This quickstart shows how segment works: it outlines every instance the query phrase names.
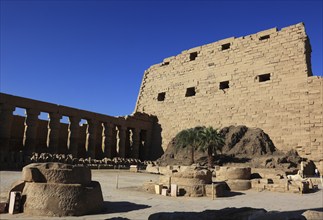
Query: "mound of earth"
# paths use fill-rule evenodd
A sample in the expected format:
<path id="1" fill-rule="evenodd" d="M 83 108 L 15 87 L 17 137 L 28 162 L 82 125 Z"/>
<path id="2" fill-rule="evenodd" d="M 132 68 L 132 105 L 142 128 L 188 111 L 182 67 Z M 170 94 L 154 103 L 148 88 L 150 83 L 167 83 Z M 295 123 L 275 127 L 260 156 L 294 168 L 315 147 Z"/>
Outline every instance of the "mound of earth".
<path id="1" fill-rule="evenodd" d="M 276 148 L 268 135 L 261 128 L 249 128 L 243 125 L 238 126 L 233 126 L 225 127 L 220 130 L 220 134 L 224 137 L 225 143 L 222 150 L 222 153 L 215 158 L 215 163 L 221 165 L 228 163 L 247 163 L 252 167 L 276 168 L 280 167 L 284 168 L 297 167 L 301 160 L 296 151 L 291 151 L 287 153 L 283 153 Z M 156 161 L 160 166 L 173 165 L 191 165 L 192 161 L 192 153 L 190 148 L 176 149 L 174 146 L 175 140 L 174 138 L 169 144 L 164 154 Z M 194 151 L 194 162 L 203 165 L 207 164 L 207 152 Z"/>
<path id="2" fill-rule="evenodd" d="M 219 133 L 224 137 L 225 141 L 225 145 L 223 147 L 222 152 L 227 155 L 233 155 L 238 156 L 240 155 L 249 158 L 256 156 L 262 155 L 271 154 L 277 150 L 269 137 L 262 129 L 258 128 L 249 128 L 245 126 L 241 125 L 242 126 L 234 126 L 224 127 Z"/>

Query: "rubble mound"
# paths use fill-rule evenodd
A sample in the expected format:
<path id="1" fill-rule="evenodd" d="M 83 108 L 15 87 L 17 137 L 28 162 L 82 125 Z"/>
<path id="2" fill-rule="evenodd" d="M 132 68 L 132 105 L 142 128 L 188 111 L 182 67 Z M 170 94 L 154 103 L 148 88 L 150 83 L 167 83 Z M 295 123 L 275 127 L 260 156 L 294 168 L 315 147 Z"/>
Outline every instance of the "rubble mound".
<path id="1" fill-rule="evenodd" d="M 241 155 L 248 158 L 255 156 L 263 155 L 267 154 L 271 154 L 276 151 L 276 149 L 273 143 L 269 137 L 262 129 L 258 128 L 249 128 L 243 125 L 238 126 L 233 126 L 225 127 L 221 129 L 220 134 L 224 137 L 225 141 L 225 145 L 223 147 L 222 151 L 224 154 L 237 156 Z"/>
<path id="2" fill-rule="evenodd" d="M 217 155 L 215 163 L 221 165 L 231 163 L 249 163 L 250 167 L 276 168 L 280 167 L 284 168 L 297 167 L 301 160 L 296 151 L 292 151 L 285 153 L 280 151 L 276 148 L 268 135 L 261 128 L 249 128 L 243 125 L 233 126 L 225 127 L 219 131 L 224 138 L 225 143 L 222 149 L 222 153 Z M 191 165 L 191 149 L 189 148 L 176 149 L 174 146 L 175 142 L 175 137 L 169 144 L 164 154 L 157 160 L 157 164 L 161 166 L 174 165 Z M 203 165 L 207 164 L 207 152 L 195 151 L 194 154 L 194 162 Z"/>

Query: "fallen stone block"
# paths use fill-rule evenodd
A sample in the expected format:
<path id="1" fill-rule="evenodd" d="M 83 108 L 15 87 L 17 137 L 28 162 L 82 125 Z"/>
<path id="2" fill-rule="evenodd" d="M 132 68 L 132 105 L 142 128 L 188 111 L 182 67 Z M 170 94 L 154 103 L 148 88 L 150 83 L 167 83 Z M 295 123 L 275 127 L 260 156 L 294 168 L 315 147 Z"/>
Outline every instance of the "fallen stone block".
<path id="1" fill-rule="evenodd" d="M 229 191 L 227 187 L 227 184 L 225 182 L 221 182 L 219 183 L 215 183 L 213 184 L 214 186 L 214 197 L 224 197 L 227 193 Z M 209 184 L 210 185 L 206 185 L 205 188 L 206 196 L 211 197 L 212 197 L 212 184 Z"/>
<path id="2" fill-rule="evenodd" d="M 159 167 L 157 166 L 152 165 L 154 164 L 148 164 L 146 168 L 146 172 L 150 173 L 159 174 Z"/>

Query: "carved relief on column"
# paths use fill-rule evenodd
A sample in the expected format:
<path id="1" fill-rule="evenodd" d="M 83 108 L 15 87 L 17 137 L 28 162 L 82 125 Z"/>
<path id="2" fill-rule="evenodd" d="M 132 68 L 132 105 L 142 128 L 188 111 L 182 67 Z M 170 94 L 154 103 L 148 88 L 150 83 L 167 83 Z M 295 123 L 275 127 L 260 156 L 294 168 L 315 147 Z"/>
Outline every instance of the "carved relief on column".
<path id="1" fill-rule="evenodd" d="M 111 158 L 113 158 L 115 155 L 116 157 L 116 141 L 117 143 L 116 136 L 116 129 L 115 125 L 109 122 L 104 122 L 106 123 L 102 123 L 103 130 L 102 131 L 102 150 L 104 157 Z"/>
<path id="2" fill-rule="evenodd" d="M 59 142 L 60 120 L 62 117 L 60 114 L 56 113 L 49 113 L 48 131 L 47 136 L 47 147 L 51 153 L 58 153 Z"/>
<path id="3" fill-rule="evenodd" d="M 96 141 L 97 131 L 98 121 L 91 119 L 92 120 L 88 120 L 88 125 L 86 133 L 86 142 L 85 149 L 86 147 L 87 156 L 92 157 L 90 158 L 95 158 L 96 155 L 95 154 Z"/>
<path id="4" fill-rule="evenodd" d="M 74 156 L 72 157 L 78 157 L 78 149 L 79 139 L 80 127 L 79 123 L 80 123 L 81 119 L 80 117 L 70 116 L 69 115 L 69 119 L 68 136 L 67 145 L 69 153 L 70 153 Z"/>
<path id="5" fill-rule="evenodd" d="M 26 110 L 25 127 L 24 134 L 23 145 L 26 151 L 29 152 L 35 152 L 37 144 L 38 144 L 37 135 L 38 117 L 40 113 L 40 111 L 35 109 L 28 109 Z"/>
<path id="6" fill-rule="evenodd" d="M 118 136 L 117 140 L 118 140 L 117 142 L 118 156 L 121 157 L 125 158 L 126 155 L 125 154 L 126 135 L 126 127 L 120 126 L 116 127 L 118 128 Z"/>
<path id="7" fill-rule="evenodd" d="M 133 158 L 139 159 L 139 154 L 140 138 L 140 130 L 139 128 L 135 128 L 133 129 L 132 130 L 132 154 Z"/>
<path id="8" fill-rule="evenodd" d="M 0 107 L 0 151 L 3 152 L 8 152 L 10 147 L 9 144 L 10 144 L 11 130 L 13 117 L 13 113 L 15 109 L 15 107 L 11 105 L 7 104 L 1 104 Z"/>

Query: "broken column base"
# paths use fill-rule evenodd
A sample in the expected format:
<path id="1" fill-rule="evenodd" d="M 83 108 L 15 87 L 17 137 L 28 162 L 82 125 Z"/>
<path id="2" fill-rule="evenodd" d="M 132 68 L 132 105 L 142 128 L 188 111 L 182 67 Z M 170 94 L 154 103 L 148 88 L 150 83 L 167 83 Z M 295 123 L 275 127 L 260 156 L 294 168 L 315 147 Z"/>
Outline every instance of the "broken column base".
<path id="1" fill-rule="evenodd" d="M 97 213 L 101 211 L 103 204 L 103 200 L 101 188 L 99 183 L 93 180 L 89 185 L 85 186 L 78 184 L 66 184 L 48 183 L 44 183 L 26 182 L 23 192 L 23 198 L 25 195 L 24 213 L 29 215 L 50 216 L 77 216 L 94 213 Z"/>

